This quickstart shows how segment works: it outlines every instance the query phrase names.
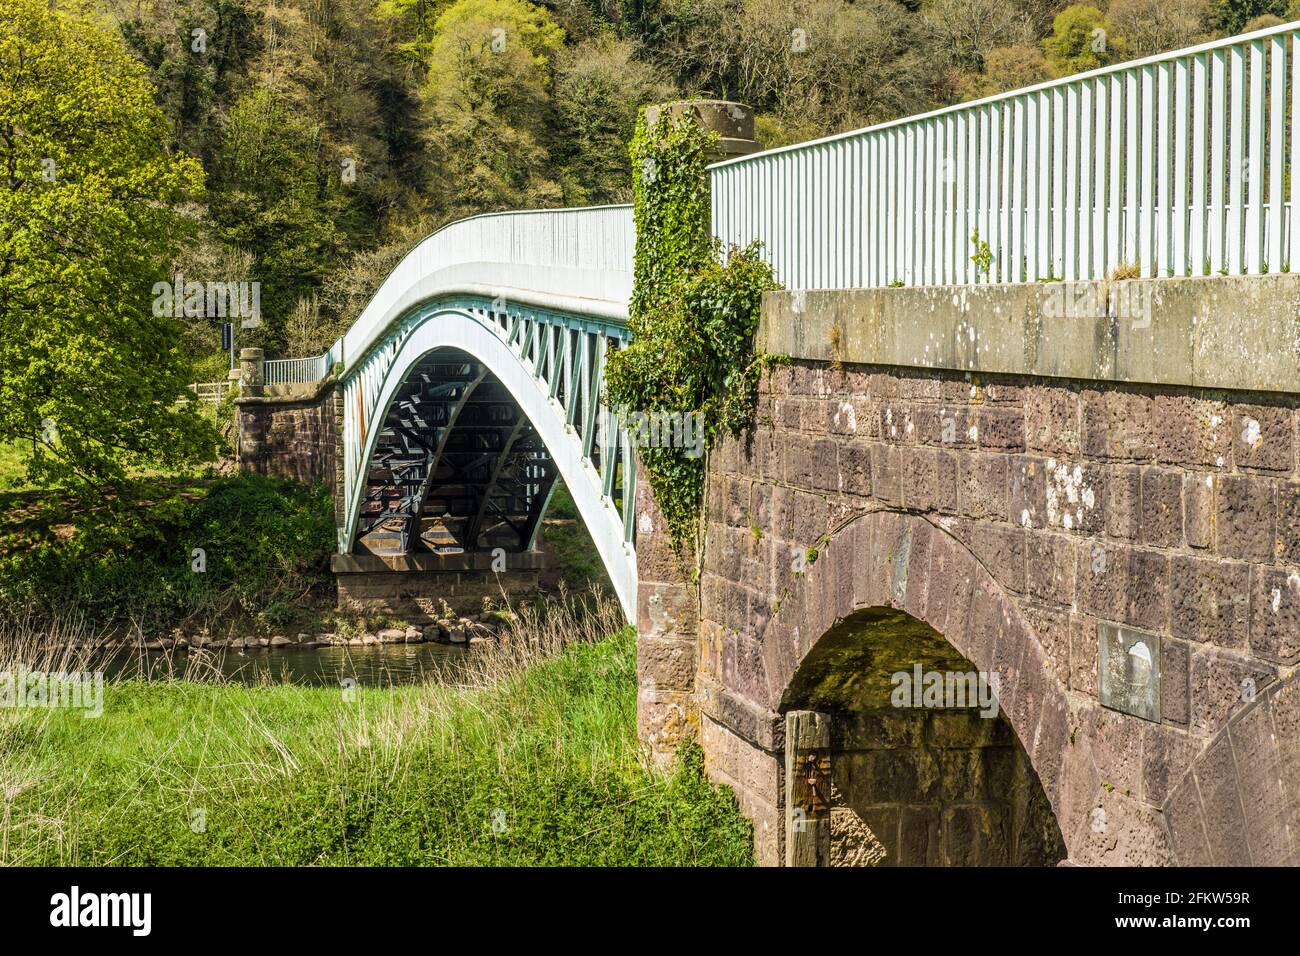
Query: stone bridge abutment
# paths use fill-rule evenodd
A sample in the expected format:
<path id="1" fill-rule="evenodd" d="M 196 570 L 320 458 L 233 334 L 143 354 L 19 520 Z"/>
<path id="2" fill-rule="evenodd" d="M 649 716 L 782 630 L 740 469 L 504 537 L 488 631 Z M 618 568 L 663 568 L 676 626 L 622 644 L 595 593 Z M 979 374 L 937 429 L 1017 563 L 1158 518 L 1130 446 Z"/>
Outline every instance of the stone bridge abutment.
<path id="1" fill-rule="evenodd" d="M 1142 309 L 1116 314 L 1116 284 L 1022 286 L 775 293 L 766 298 L 761 335 L 769 352 L 791 356 L 763 378 L 758 427 L 746 441 L 725 441 L 709 457 L 704 533 L 694 576 L 659 555 L 653 509 L 640 511 L 642 731 L 662 753 L 685 733 L 698 733 L 711 775 L 732 785 L 753 821 L 760 862 L 988 863 L 1171 864 L 1295 864 L 1300 857 L 1300 685 L 1300 476 L 1297 472 L 1300 282 L 1283 277 L 1133 281 L 1123 292 Z M 920 669 L 997 675 L 999 713 L 994 723 L 973 718 L 973 708 L 899 708 L 885 698 L 892 673 Z M 830 833 L 827 853 L 804 853 L 813 832 Z M 1056 827 L 1043 825 L 1040 791 Z"/>

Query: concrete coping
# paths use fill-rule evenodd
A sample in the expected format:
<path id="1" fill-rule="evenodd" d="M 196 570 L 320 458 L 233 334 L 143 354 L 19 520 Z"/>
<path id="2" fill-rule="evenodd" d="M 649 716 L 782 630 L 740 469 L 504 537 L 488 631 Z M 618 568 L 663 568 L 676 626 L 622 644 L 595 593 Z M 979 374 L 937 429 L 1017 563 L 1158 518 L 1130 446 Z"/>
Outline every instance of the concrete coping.
<path id="1" fill-rule="evenodd" d="M 758 340 L 768 352 L 806 360 L 1215 389 L 1300 393 L 1300 274 L 930 287 L 779 291 L 764 295 Z"/>
<path id="2" fill-rule="evenodd" d="M 323 393 L 336 384 L 336 380 L 332 374 L 327 374 L 324 379 L 308 383 L 283 383 L 254 386 L 244 386 L 235 401 L 237 405 L 287 405 L 316 402 Z"/>

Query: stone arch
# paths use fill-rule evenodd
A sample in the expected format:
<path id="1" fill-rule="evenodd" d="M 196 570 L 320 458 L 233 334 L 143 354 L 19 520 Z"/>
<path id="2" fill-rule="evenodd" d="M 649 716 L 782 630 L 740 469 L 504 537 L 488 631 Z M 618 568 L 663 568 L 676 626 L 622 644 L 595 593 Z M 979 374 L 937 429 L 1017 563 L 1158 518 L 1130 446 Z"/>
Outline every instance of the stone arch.
<path id="1" fill-rule="evenodd" d="M 750 608 L 750 626 L 755 639 L 747 657 L 738 653 L 737 669 L 747 681 L 741 691 L 776 713 L 783 707 L 785 694 L 820 638 L 856 613 L 873 608 L 898 610 L 931 627 L 979 670 L 1000 674 L 1000 704 L 1048 799 L 1072 862 L 1169 863 L 1168 840 L 1158 810 L 1107 787 L 1097 764 L 1105 764 L 1111 752 L 1094 740 L 1093 725 L 1137 720 L 1102 709 L 1093 700 L 1069 693 L 1053 673 L 1052 660 L 1014 597 L 957 534 L 953 523 L 901 512 L 880 510 L 856 514 L 841 522 L 819 545 L 814 559 L 801 570 L 773 561 L 774 611 Z"/>
<path id="2" fill-rule="evenodd" d="M 787 801 L 802 808 L 805 835 L 810 812 L 821 831 L 786 849 L 802 862 L 819 859 L 832 865 L 1018 866 L 1057 865 L 1065 855 L 1064 840 L 1028 755 L 999 704 L 996 685 L 931 626 L 904 611 L 886 606 L 855 610 L 816 640 L 784 692 L 779 710 L 786 716 Z M 824 751 L 810 756 L 803 724 L 810 716 L 820 728 Z M 818 778 L 811 792 L 802 782 Z"/>
<path id="3" fill-rule="evenodd" d="M 1295 673 L 1264 688 L 1233 714 L 1224 727 L 1193 757 L 1163 805 L 1163 818 L 1173 861 L 1180 865 L 1225 866 L 1239 865 L 1274 866 L 1300 864 L 1300 675 Z"/>

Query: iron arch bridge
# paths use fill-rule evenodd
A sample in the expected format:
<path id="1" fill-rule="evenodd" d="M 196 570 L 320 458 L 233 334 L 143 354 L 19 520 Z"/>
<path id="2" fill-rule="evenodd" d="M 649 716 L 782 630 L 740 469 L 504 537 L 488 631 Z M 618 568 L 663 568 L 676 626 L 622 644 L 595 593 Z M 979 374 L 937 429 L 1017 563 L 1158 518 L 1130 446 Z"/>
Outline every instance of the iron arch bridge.
<path id="1" fill-rule="evenodd" d="M 342 393 L 343 517 L 338 532 L 339 553 L 488 552 L 506 556 L 531 550 L 557 480 L 566 484 L 629 618 L 636 613 L 636 570 L 633 514 L 636 463 L 615 413 L 601 402 L 606 357 L 628 341 L 627 314 L 634 240 L 630 206 L 483 215 L 453 223 L 423 240 L 394 269 L 354 325 L 318 361 L 318 376 L 333 369 Z M 292 373 L 268 362 L 269 382 Z"/>

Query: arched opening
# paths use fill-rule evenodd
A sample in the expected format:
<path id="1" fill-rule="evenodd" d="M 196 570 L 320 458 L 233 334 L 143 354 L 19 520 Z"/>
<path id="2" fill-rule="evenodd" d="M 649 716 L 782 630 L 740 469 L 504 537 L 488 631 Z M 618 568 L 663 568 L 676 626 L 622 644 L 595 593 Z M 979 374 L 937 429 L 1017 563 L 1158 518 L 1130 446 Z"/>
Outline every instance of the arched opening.
<path id="1" fill-rule="evenodd" d="M 444 348 L 428 353 L 409 370 L 390 403 L 369 460 L 357 531 L 357 551 L 382 554 L 493 552 L 520 553 L 531 549 L 558 473 L 553 460 L 526 414 L 500 380 L 485 365 L 461 350 Z"/>
<path id="2" fill-rule="evenodd" d="M 466 599 L 499 568 L 535 579 L 542 559 L 536 548 L 539 526 L 555 488 L 562 481 L 626 614 L 636 613 L 636 567 L 631 515 L 634 474 L 627 441 L 604 441 L 618 429 L 601 427 L 611 415 L 598 401 L 601 362 L 621 329 L 530 308 L 503 312 L 458 302 L 428 304 L 350 371 L 342 393 L 344 490 L 339 527 L 339 553 L 332 561 L 344 603 L 344 574 L 350 575 L 348 594 L 373 591 L 379 599 L 396 589 L 409 597 L 441 596 L 441 583 L 420 578 L 452 571 L 469 575 Z M 408 575 L 396 582 L 390 572 Z"/>
<path id="3" fill-rule="evenodd" d="M 803 659 L 782 697 L 780 709 L 786 716 L 786 801 L 785 852 L 790 862 L 819 865 L 909 865 L 913 866 L 1056 865 L 1066 856 L 1065 843 L 1037 774 L 997 698 L 998 675 L 982 672 L 927 623 L 893 608 L 869 608 L 851 614 L 824 633 Z"/>

